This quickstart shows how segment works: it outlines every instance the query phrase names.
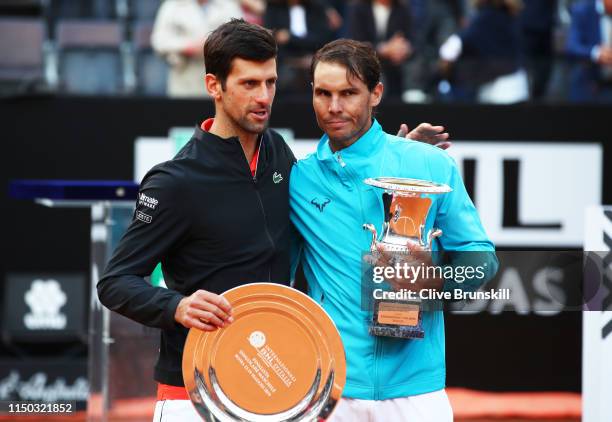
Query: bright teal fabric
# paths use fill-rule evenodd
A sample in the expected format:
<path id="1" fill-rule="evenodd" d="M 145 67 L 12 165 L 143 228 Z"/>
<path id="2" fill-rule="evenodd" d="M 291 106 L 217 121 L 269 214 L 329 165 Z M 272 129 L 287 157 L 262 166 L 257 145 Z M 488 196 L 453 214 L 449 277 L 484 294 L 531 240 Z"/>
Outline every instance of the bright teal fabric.
<path id="1" fill-rule="evenodd" d="M 363 183 L 365 178 L 388 176 L 414 178 L 447 184 L 454 190 L 450 193 L 435 196 L 427 221 L 427 229 L 437 227 L 443 230 L 443 235 L 433 249 L 495 251 L 484 230 L 476 210 L 467 194 L 455 163 L 444 151 L 424 143 L 406 140 L 385 133 L 375 119 L 370 129 L 354 144 L 333 154 L 327 136 L 322 137 L 315 153 L 294 165 L 290 179 L 291 219 L 303 238 L 302 262 L 311 297 L 324 307 L 336 324 L 345 346 L 347 361 L 347 381 L 343 396 L 358 399 L 380 400 L 427 393 L 445 388 L 445 342 L 443 313 L 439 311 L 423 312 L 425 339 L 409 340 L 369 336 L 367 329 L 371 317 L 370 313 L 361 309 L 361 254 L 369 249 L 372 235 L 361 228 L 364 223 L 373 223 L 380 232 L 383 220 L 383 207 L 380 191 Z M 489 268 L 491 275 L 496 271 L 497 261 L 493 253 Z"/>

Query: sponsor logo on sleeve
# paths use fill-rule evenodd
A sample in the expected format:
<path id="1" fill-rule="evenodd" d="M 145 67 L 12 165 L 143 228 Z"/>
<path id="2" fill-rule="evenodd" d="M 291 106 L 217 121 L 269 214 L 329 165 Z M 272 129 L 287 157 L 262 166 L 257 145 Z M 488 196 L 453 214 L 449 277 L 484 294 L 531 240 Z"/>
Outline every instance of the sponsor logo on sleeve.
<path id="1" fill-rule="evenodd" d="M 155 210 L 158 204 L 158 200 L 156 198 L 150 197 L 144 194 L 145 193 L 140 193 L 138 199 L 138 205 L 141 205 L 149 208 L 153 210 Z"/>
<path id="2" fill-rule="evenodd" d="M 152 219 L 152 216 L 140 211 L 137 211 L 136 214 L 136 219 L 137 219 L 145 223 L 151 223 Z"/>

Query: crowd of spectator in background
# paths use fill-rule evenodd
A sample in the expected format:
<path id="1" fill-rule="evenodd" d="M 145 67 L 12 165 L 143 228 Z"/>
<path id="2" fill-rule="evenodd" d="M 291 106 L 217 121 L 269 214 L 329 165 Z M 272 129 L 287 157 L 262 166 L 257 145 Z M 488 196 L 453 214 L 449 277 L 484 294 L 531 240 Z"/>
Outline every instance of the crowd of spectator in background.
<path id="1" fill-rule="evenodd" d="M 418 102 L 472 102 L 504 104 L 538 101 L 612 102 L 612 0 L 263 0 L 30 0 L 33 10 L 42 10 L 47 28 L 43 51 L 46 78 L 54 74 L 48 63 L 55 56 L 56 88 L 75 83 L 61 76 L 70 73 L 67 68 L 60 23 L 78 19 L 90 19 L 92 23 L 119 20 L 119 71 L 124 93 L 165 94 L 175 97 L 206 96 L 202 79 L 203 72 L 202 45 L 208 33 L 230 18 L 240 18 L 260 24 L 272 30 L 279 46 L 279 67 L 278 96 L 307 98 L 310 92 L 309 75 L 310 58 L 317 49 L 333 39 L 344 37 L 369 42 L 377 49 L 383 68 L 386 97 L 391 101 Z M 0 10 L 3 21 L 17 8 L 6 5 L 27 1 L 0 0 Z M 157 90 L 138 87 L 146 85 L 147 79 L 157 80 Z M 92 59 L 86 57 L 76 61 L 82 71 Z M 0 39 L 5 32 L 0 21 Z"/>

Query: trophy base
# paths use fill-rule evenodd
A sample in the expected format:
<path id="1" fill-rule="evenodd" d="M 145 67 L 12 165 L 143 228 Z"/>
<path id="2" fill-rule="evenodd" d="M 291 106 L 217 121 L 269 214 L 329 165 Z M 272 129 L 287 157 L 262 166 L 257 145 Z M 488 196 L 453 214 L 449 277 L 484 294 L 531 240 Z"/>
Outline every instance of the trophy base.
<path id="1" fill-rule="evenodd" d="M 399 338 L 412 339 L 420 339 L 424 338 L 424 330 L 420 327 L 408 327 L 404 326 L 400 327 L 392 327 L 381 325 L 370 325 L 368 329 L 369 334 L 373 336 L 379 336 Z"/>
<path id="2" fill-rule="evenodd" d="M 369 335 L 411 339 L 420 339 L 424 338 L 425 334 L 422 324 L 422 313 L 419 301 L 386 300 L 382 299 L 377 299 L 374 303 L 374 309 L 372 322 L 368 329 Z"/>

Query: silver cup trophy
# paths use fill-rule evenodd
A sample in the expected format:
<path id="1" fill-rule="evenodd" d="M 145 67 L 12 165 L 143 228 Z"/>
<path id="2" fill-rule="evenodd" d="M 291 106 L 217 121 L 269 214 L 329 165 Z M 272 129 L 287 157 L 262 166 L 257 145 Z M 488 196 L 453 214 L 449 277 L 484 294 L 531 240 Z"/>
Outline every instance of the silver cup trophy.
<path id="1" fill-rule="evenodd" d="M 381 189 L 384 209 L 384 219 L 381 239 L 373 224 L 364 224 L 363 228 L 372 232 L 371 253 L 375 256 L 381 252 L 391 254 L 389 265 L 399 264 L 403 257 L 410 257 L 410 244 L 417 245 L 426 251 L 430 251 L 433 239 L 442 235 L 441 230 L 433 228 L 425 233 L 426 221 L 432 202 L 431 195 L 447 193 L 453 190 L 449 186 L 418 179 L 383 177 L 365 179 L 364 183 Z M 372 320 L 369 330 L 370 335 L 406 338 L 423 338 L 425 334 L 423 329 L 421 301 L 418 297 L 397 299 L 374 298 Z"/>

